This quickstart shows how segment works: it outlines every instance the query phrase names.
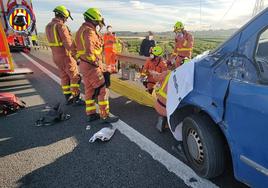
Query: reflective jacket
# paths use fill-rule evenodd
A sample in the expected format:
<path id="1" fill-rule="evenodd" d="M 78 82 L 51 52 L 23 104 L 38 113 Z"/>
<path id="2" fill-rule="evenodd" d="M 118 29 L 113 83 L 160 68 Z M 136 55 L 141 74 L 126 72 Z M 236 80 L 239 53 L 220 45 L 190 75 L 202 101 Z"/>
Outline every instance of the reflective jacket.
<path id="1" fill-rule="evenodd" d="M 116 38 L 113 34 L 107 33 L 105 33 L 103 39 L 104 37 L 104 49 L 105 53 L 114 52 L 114 45 L 116 42 Z"/>
<path id="2" fill-rule="evenodd" d="M 148 76 L 148 81 L 152 83 L 156 83 L 156 81 L 153 77 L 149 72 L 150 71 L 155 71 L 159 73 L 161 73 L 167 70 L 167 66 L 165 62 L 162 58 L 157 60 L 155 59 L 147 58 L 147 59 L 142 71 L 142 75 L 147 76 Z"/>
<path id="3" fill-rule="evenodd" d="M 158 82 L 156 89 L 155 87 L 156 98 L 157 98 L 154 108 L 155 106 L 156 111 L 162 116 L 166 116 L 167 115 L 166 108 L 167 95 L 168 83 L 171 73 L 170 71 L 165 71 L 155 78 Z"/>
<path id="4" fill-rule="evenodd" d="M 193 45 L 194 41 L 193 37 L 189 32 L 185 31 L 184 31 L 182 36 L 176 36 L 175 41 L 175 46 L 173 55 L 175 56 L 186 57 L 190 59 L 192 55 Z"/>
<path id="5" fill-rule="evenodd" d="M 65 54 L 66 55 L 74 55 L 76 54 L 76 50 L 75 45 L 73 42 L 71 33 L 69 29 L 64 23 L 63 21 L 57 18 L 53 18 L 51 22 L 46 26 L 46 34 L 48 42 L 48 45 L 51 47 L 53 55 Z"/>
<path id="6" fill-rule="evenodd" d="M 95 27 L 92 23 L 84 22 L 77 32 L 76 35 L 75 40 L 77 47 L 77 51 L 76 58 L 87 62 L 96 66 L 100 66 L 102 58 L 103 42 L 103 38 L 101 34 L 102 33 L 97 32 Z"/>

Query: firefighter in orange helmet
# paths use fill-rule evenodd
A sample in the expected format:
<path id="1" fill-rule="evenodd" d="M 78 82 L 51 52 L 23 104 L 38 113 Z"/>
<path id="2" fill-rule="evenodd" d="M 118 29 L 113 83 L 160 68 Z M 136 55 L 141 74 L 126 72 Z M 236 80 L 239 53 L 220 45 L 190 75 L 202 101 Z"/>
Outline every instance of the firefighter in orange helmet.
<path id="1" fill-rule="evenodd" d="M 96 8 L 90 8 L 83 14 L 85 21 L 82 25 L 77 32 L 75 39 L 77 46 L 77 53 L 76 58 L 80 60 L 80 68 L 84 82 L 85 90 L 86 113 L 88 117 L 88 121 L 91 122 L 96 120 L 101 119 L 101 122 L 108 123 L 112 123 L 117 121 L 120 119 L 117 117 L 110 117 L 109 112 L 108 89 L 106 89 L 106 84 L 104 76 L 101 68 L 102 60 L 103 40 L 103 36 L 98 32 L 96 28 L 105 26 L 104 21 L 100 11 Z M 98 102 L 99 108 L 99 114 L 96 113 L 96 102 Z"/>
<path id="2" fill-rule="evenodd" d="M 72 18 L 69 10 L 64 6 L 57 6 L 54 10 L 55 14 L 55 18 L 53 18 L 51 22 L 46 26 L 46 34 L 49 46 L 51 47 L 54 62 L 57 66 L 60 72 L 61 82 L 63 93 L 65 96 L 67 104 L 74 103 L 72 102 L 78 103 L 82 102 L 80 98 L 80 86 L 81 78 L 78 69 L 77 63 L 73 57 L 76 53 L 75 48 L 70 31 L 64 23 L 66 22 L 68 18 Z"/>
<path id="3" fill-rule="evenodd" d="M 108 26 L 107 27 L 107 33 L 105 33 L 103 39 L 104 37 L 104 50 L 106 66 L 107 71 L 111 73 L 115 73 L 116 71 L 116 53 L 114 49 L 114 46 L 116 42 L 116 38 L 114 34 L 112 32 L 112 26 L 110 25 Z"/>
<path id="4" fill-rule="evenodd" d="M 159 46 L 156 46 L 152 48 L 151 53 L 149 58 L 147 58 L 146 62 L 142 70 L 142 75 L 141 73 L 142 78 L 146 81 L 143 82 L 149 93 L 152 94 L 156 81 L 153 77 L 152 74 L 153 72 L 160 73 L 161 73 L 167 70 L 167 66 L 163 58 L 162 57 L 163 53 L 163 49 Z"/>
<path id="5" fill-rule="evenodd" d="M 178 67 L 184 63 L 190 60 L 192 56 L 192 52 L 194 43 L 194 39 L 192 35 L 187 31 L 184 28 L 184 24 L 181 22 L 179 21 L 175 23 L 174 27 L 174 31 L 176 35 L 175 38 L 175 45 L 173 53 L 168 63 L 169 66 L 173 64 L 174 64 L 175 67 Z"/>

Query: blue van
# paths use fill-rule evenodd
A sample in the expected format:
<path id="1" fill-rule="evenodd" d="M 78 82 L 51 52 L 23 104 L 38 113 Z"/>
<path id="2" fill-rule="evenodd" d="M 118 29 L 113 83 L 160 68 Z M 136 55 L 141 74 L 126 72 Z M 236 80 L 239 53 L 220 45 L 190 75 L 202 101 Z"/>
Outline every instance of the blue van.
<path id="1" fill-rule="evenodd" d="M 199 60 L 195 62 L 194 73 L 194 84 L 193 89 L 181 102 L 174 112 L 169 117 L 169 123 L 171 129 L 175 128 L 178 124 L 182 123 L 182 130 L 183 146 L 187 159 L 193 170 L 202 177 L 211 178 L 221 174 L 226 166 L 227 159 L 231 157 L 234 172 L 236 179 L 252 187 L 268 188 L 268 10 L 267 8 L 245 25 L 220 47 Z"/>

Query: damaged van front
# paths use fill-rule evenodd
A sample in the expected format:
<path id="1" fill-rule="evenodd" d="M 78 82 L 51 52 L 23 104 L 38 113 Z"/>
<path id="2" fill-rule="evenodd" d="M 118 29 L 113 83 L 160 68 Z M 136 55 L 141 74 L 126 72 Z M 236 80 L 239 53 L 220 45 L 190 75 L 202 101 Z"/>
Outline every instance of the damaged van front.
<path id="1" fill-rule="evenodd" d="M 187 160 L 193 169 L 201 176 L 207 178 L 211 178 L 222 174 L 226 166 L 228 155 L 231 156 L 235 177 L 239 180 L 253 187 L 268 187 L 268 67 L 268 9 L 266 9 L 251 20 L 215 51 L 206 53 L 195 59 L 191 62 L 173 71 L 169 81 L 168 90 L 167 110 L 170 129 L 176 139 L 183 141 L 183 146 Z M 184 77 L 188 70 L 187 78 Z M 181 80 L 188 84 L 183 84 Z M 181 87 L 183 91 L 177 89 Z"/>

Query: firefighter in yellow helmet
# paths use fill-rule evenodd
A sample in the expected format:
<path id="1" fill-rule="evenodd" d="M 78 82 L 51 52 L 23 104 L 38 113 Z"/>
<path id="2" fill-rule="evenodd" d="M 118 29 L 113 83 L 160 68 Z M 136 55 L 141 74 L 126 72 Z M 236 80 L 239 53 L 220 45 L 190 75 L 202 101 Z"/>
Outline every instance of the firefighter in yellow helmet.
<path id="1" fill-rule="evenodd" d="M 178 21 L 177 21 L 174 26 L 175 38 L 175 45 L 173 53 L 168 63 L 169 66 L 178 67 L 184 63 L 190 60 L 192 56 L 192 52 L 194 43 L 194 39 L 192 35 L 187 31 L 184 29 L 184 25 L 182 22 Z"/>
<path id="2" fill-rule="evenodd" d="M 142 70 L 142 74 L 141 75 L 144 80 L 144 82 L 143 83 L 149 93 L 152 94 L 154 87 L 157 81 L 156 80 L 153 75 L 154 74 L 159 74 L 167 70 L 167 66 L 166 63 L 162 57 L 163 53 L 163 49 L 159 46 L 156 46 L 152 48 L 149 59 L 148 57 Z"/>
<path id="3" fill-rule="evenodd" d="M 75 46 L 72 39 L 71 33 L 69 29 L 65 24 L 68 18 L 72 18 L 69 10 L 64 6 L 57 6 L 53 11 L 55 14 L 55 18 L 53 18 L 51 22 L 46 26 L 46 34 L 48 42 L 52 52 L 54 62 L 58 68 L 60 73 L 62 89 L 66 99 L 66 104 L 77 103 L 82 103 L 80 96 L 80 86 L 81 78 L 78 69 L 77 63 L 74 58 L 76 53 Z"/>
<path id="4" fill-rule="evenodd" d="M 103 40 L 103 36 L 98 32 L 96 28 L 104 26 L 104 20 L 100 11 L 96 8 L 90 8 L 83 14 L 85 21 L 82 25 L 77 32 L 75 39 L 77 46 L 77 53 L 76 58 L 80 60 L 80 69 L 82 74 L 85 87 L 86 114 L 89 122 L 101 119 L 101 122 L 108 123 L 112 123 L 117 121 L 120 119 L 117 117 L 113 117 L 109 116 L 109 111 L 108 90 L 106 87 L 106 80 L 104 77 L 102 69 L 102 60 Z M 97 114 L 96 109 L 96 101 L 99 106 L 99 114 Z"/>

